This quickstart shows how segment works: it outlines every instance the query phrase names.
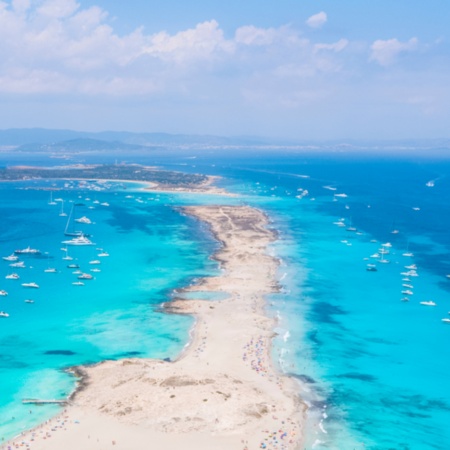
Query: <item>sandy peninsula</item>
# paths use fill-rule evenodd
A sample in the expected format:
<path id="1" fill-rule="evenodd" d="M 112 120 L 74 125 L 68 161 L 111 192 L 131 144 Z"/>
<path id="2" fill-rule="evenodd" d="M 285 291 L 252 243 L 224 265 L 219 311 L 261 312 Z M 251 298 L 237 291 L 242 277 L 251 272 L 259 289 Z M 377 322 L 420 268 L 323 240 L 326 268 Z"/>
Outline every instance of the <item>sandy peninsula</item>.
<path id="1" fill-rule="evenodd" d="M 265 295 L 277 290 L 276 277 L 277 261 L 267 254 L 267 245 L 277 237 L 267 227 L 267 219 L 261 211 L 245 206 L 203 206 L 184 208 L 184 212 L 207 224 L 222 245 L 214 256 L 220 263 L 222 270 L 220 276 L 200 279 L 198 283 L 185 289 L 191 292 L 208 291 L 227 293 L 227 299 L 213 301 L 177 299 L 163 306 L 168 313 L 193 314 L 196 318 L 191 343 L 175 362 L 143 359 L 129 359 L 104 362 L 94 366 L 76 368 L 82 376 L 80 386 L 64 412 L 47 423 L 6 444 L 1 448 L 28 448 L 38 450 L 97 450 L 101 449 L 134 450 L 177 450 L 182 449 L 211 450 L 302 449 L 302 425 L 306 408 L 298 396 L 298 387 L 294 380 L 277 372 L 272 364 L 270 353 L 274 322 L 265 315 Z"/>

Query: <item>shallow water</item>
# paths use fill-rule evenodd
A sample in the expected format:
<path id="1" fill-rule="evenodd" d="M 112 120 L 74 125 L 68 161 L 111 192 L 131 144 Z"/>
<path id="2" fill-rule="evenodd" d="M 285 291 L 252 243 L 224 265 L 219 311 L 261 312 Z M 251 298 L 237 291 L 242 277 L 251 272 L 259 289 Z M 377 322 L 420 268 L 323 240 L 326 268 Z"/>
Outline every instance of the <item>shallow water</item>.
<path id="1" fill-rule="evenodd" d="M 8 403 L 25 396 L 64 396 L 74 385 L 59 369 L 72 364 L 126 356 L 174 357 L 185 344 L 192 321 L 188 318 L 159 314 L 157 305 L 170 298 L 173 289 L 188 285 L 194 278 L 216 272 L 216 264 L 207 258 L 215 247 L 206 228 L 171 207 L 185 204 L 223 202 L 256 206 L 267 212 L 280 238 L 269 250 L 282 260 L 278 274 L 283 290 L 268 299 L 268 312 L 278 318 L 274 357 L 283 369 L 300 379 L 299 391 L 311 407 L 307 448 L 344 449 L 443 449 L 449 441 L 450 391 L 447 387 L 450 362 L 448 346 L 450 326 L 440 320 L 449 314 L 450 268 L 450 165 L 445 159 L 438 161 L 421 158 L 300 154 L 255 154 L 250 157 L 235 154 L 197 153 L 195 161 L 177 158 L 177 163 L 161 155 L 141 159 L 147 163 L 223 176 L 220 184 L 243 195 L 239 198 L 111 192 L 100 193 L 112 207 L 85 211 L 96 220 L 94 238 L 112 254 L 94 283 L 72 290 L 70 273 L 59 274 L 55 285 L 65 293 L 63 300 L 43 283 L 36 304 L 5 303 L 23 294 L 4 285 L 11 295 L 0 300 L 12 317 L 1 322 L 2 364 L 18 382 L 15 388 L 9 376 L 3 385 L 12 392 L 0 418 L 23 415 L 22 426 L 31 423 L 22 408 Z M 54 223 L 48 219 L 51 210 L 46 204 L 48 192 L 12 190 L 2 187 L 3 203 L 9 222 L 1 224 L 2 254 L 9 254 L 14 248 L 29 245 L 45 248 L 52 256 L 60 253 L 60 236 L 65 220 Z M 388 265 L 371 256 L 386 242 L 391 243 Z M 416 264 L 419 276 L 403 282 L 405 265 Z M 402 302 L 403 284 L 414 285 L 409 302 Z M 80 248 L 79 261 L 97 257 Z M 18 428 L 12 420 L 3 427 L 3 432 Z M 378 272 L 366 271 L 367 264 L 375 262 Z M 435 301 L 437 306 L 423 306 L 420 301 Z M 42 269 L 48 263 L 43 259 L 34 263 Z M 57 389 L 47 393 L 49 379 Z M 402 256 L 406 251 L 414 252 L 414 258 Z M 45 275 L 36 271 L 35 282 Z M 344 218 L 345 228 L 335 225 Z M 436 179 L 434 188 L 425 184 Z M 11 319 L 19 315 L 20 323 Z"/>

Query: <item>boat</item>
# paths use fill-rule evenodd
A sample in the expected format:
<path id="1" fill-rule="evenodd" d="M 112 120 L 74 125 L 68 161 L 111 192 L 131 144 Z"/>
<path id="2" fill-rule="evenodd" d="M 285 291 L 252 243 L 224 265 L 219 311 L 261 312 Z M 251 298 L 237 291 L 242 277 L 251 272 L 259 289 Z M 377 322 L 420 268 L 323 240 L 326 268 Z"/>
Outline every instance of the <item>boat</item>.
<path id="1" fill-rule="evenodd" d="M 0 296 L 7 296 L 8 294 L 8 292 L 4 290 L 0 290 Z"/>
<path id="2" fill-rule="evenodd" d="M 9 279 L 18 279 L 21 277 L 18 274 L 14 273 L 6 275 L 6 277 L 4 278 Z"/>
<path id="3" fill-rule="evenodd" d="M 24 262 L 22 261 L 18 261 L 20 262 L 12 263 L 8 266 L 12 267 L 19 268 L 24 268 L 26 267 Z"/>
<path id="4" fill-rule="evenodd" d="M 89 264 L 94 265 L 102 264 L 101 263 L 101 261 L 99 260 L 93 260 L 89 262 Z"/>
<path id="5" fill-rule="evenodd" d="M 387 264 L 390 263 L 390 260 L 384 259 L 382 256 L 378 262 L 383 264 Z"/>
<path id="6" fill-rule="evenodd" d="M 69 256 L 68 253 L 68 248 L 62 248 L 61 250 L 65 251 L 65 256 L 61 259 L 66 260 L 73 260 L 73 257 Z"/>
<path id="7" fill-rule="evenodd" d="M 404 290 L 400 292 L 404 295 L 413 295 L 413 292 L 410 290 Z"/>
<path id="8" fill-rule="evenodd" d="M 403 287 L 410 289 L 413 289 L 414 287 L 413 285 L 409 284 L 402 284 L 402 288 Z"/>
<path id="9" fill-rule="evenodd" d="M 72 285 L 79 286 L 84 286 L 84 283 L 80 281 L 75 281 L 77 282 L 73 282 Z"/>
<path id="10" fill-rule="evenodd" d="M 82 231 L 73 231 L 75 230 L 69 231 L 69 227 L 71 222 L 71 219 L 74 207 L 77 204 L 72 204 L 72 207 L 70 212 L 69 215 L 64 232 L 64 235 L 67 236 L 78 237 L 83 235 Z"/>
<path id="11" fill-rule="evenodd" d="M 55 268 L 48 268 L 43 270 L 45 271 L 43 272 L 50 273 L 56 273 L 57 271 L 57 269 Z"/>
<path id="12" fill-rule="evenodd" d="M 89 270 L 92 272 L 101 272 L 101 269 L 95 268 Z"/>
<path id="13" fill-rule="evenodd" d="M 446 323 L 450 323 L 450 319 L 448 318 L 444 318 L 440 320 L 442 320 L 442 322 Z"/>
<path id="14" fill-rule="evenodd" d="M 415 255 L 411 252 L 407 251 L 408 252 L 403 253 L 402 256 L 407 257 L 412 257 Z"/>
<path id="15" fill-rule="evenodd" d="M 431 180 L 427 182 L 426 185 L 428 187 L 434 187 L 435 185 L 435 181 L 433 180 Z"/>
<path id="16" fill-rule="evenodd" d="M 27 299 L 23 302 L 28 303 L 34 303 L 34 300 L 28 299 Z"/>
<path id="17" fill-rule="evenodd" d="M 85 236 L 83 234 L 70 240 L 62 241 L 63 244 L 70 245 L 78 246 L 91 245 L 96 245 Z"/>
<path id="18" fill-rule="evenodd" d="M 50 199 L 48 203 L 50 205 L 54 205 L 58 204 L 53 200 L 52 194 L 52 191 L 50 191 Z"/>
<path id="19" fill-rule="evenodd" d="M 101 257 L 108 257 L 110 256 L 109 253 L 108 253 L 104 251 L 103 251 L 96 256 Z"/>
<path id="20" fill-rule="evenodd" d="M 88 224 L 92 224 L 91 220 L 85 216 L 82 217 L 77 219 L 74 219 L 75 222 L 79 223 Z"/>
<path id="21" fill-rule="evenodd" d="M 433 301 L 424 301 L 419 303 L 422 305 L 429 306 L 436 306 L 436 303 Z"/>
<path id="22" fill-rule="evenodd" d="M 347 198 L 348 196 L 347 194 L 343 193 L 337 193 L 339 194 L 334 194 L 334 197 Z"/>
<path id="23" fill-rule="evenodd" d="M 80 266 L 77 264 L 70 264 L 66 266 L 68 267 L 66 268 L 71 268 L 78 269 Z"/>
<path id="24" fill-rule="evenodd" d="M 0 317 L 7 318 L 9 317 L 9 314 L 3 311 L 0 311 Z"/>
<path id="25" fill-rule="evenodd" d="M 14 252 L 17 256 L 19 254 L 26 255 L 40 255 L 41 253 L 39 250 L 31 248 L 32 247 L 28 247 L 24 249 L 19 249 L 14 251 Z"/>
<path id="26" fill-rule="evenodd" d="M 84 280 L 92 280 L 93 278 L 93 276 L 89 274 L 85 273 L 83 273 L 77 277 L 78 279 L 82 280 L 86 279 Z"/>
<path id="27" fill-rule="evenodd" d="M 400 300 L 403 302 L 409 302 L 409 298 L 408 297 L 404 297 Z"/>
<path id="28" fill-rule="evenodd" d="M 372 272 L 378 271 L 377 270 L 376 265 L 374 264 L 367 264 L 366 270 Z"/>
<path id="29" fill-rule="evenodd" d="M 14 254 L 12 254 L 8 256 L 3 257 L 2 259 L 6 261 L 16 261 L 20 258 L 18 256 L 13 253 Z"/>
<path id="30" fill-rule="evenodd" d="M 22 283 L 22 286 L 28 288 L 39 288 L 39 285 L 38 284 L 34 282 L 29 282 L 31 283 Z"/>
<path id="31" fill-rule="evenodd" d="M 416 264 L 412 264 L 404 267 L 407 269 L 412 270 L 416 270 L 417 268 Z"/>
<path id="32" fill-rule="evenodd" d="M 106 202 L 103 202 L 99 204 L 102 206 L 110 206 L 110 204 Z"/>
<path id="33" fill-rule="evenodd" d="M 64 217 L 68 216 L 66 215 L 68 214 L 64 212 L 64 202 L 61 198 L 60 202 L 61 200 L 61 211 L 59 215 L 59 216 Z"/>

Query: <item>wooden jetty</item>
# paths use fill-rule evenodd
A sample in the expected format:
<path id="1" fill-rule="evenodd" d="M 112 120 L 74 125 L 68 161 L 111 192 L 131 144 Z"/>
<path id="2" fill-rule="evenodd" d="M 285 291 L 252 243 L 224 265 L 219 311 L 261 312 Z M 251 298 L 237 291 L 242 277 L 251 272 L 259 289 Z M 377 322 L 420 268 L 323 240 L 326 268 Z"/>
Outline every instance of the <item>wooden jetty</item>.
<path id="1" fill-rule="evenodd" d="M 53 404 L 66 405 L 69 401 L 65 399 L 59 399 L 61 400 L 55 399 L 23 399 L 22 402 L 24 404 L 33 404 L 40 405 L 49 404 Z"/>

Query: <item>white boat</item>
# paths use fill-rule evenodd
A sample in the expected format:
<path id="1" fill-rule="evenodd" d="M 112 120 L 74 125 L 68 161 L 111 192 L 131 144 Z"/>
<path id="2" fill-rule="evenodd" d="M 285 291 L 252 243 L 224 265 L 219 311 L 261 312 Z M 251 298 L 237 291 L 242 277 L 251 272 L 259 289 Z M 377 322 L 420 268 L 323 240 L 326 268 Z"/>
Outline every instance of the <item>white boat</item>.
<path id="1" fill-rule="evenodd" d="M 93 276 L 89 274 L 85 273 L 83 273 L 77 277 L 79 278 L 78 279 L 82 280 L 86 279 L 84 280 L 92 280 L 93 278 Z"/>
<path id="2" fill-rule="evenodd" d="M 0 290 L 0 296 L 7 296 L 8 294 L 8 292 L 4 290 Z"/>
<path id="3" fill-rule="evenodd" d="M 416 264 L 412 264 L 404 267 L 407 269 L 412 270 L 416 270 L 417 268 Z"/>
<path id="4" fill-rule="evenodd" d="M 381 257 L 378 262 L 383 264 L 387 264 L 390 263 L 390 260 L 385 259 L 382 257 Z"/>
<path id="5" fill-rule="evenodd" d="M 408 252 L 403 253 L 402 256 L 407 257 L 412 257 L 415 255 L 411 252 L 407 251 Z"/>
<path id="6" fill-rule="evenodd" d="M 19 262 L 9 264 L 10 267 L 21 268 L 26 268 L 25 263 L 23 261 L 19 261 Z"/>
<path id="7" fill-rule="evenodd" d="M 31 283 L 22 283 L 22 286 L 28 288 L 39 288 L 39 285 L 38 284 L 34 282 L 29 282 Z"/>
<path id="8" fill-rule="evenodd" d="M 446 323 L 450 323 L 450 319 L 448 318 L 444 318 L 440 320 L 442 320 L 442 322 Z"/>
<path id="9" fill-rule="evenodd" d="M 110 256 L 109 253 L 108 253 L 104 251 L 103 251 L 96 256 L 101 257 L 108 257 Z"/>
<path id="10" fill-rule="evenodd" d="M 374 272 L 377 271 L 376 265 L 374 264 L 368 264 L 367 263 L 366 270 L 370 272 Z"/>
<path id="11" fill-rule="evenodd" d="M 64 217 L 68 216 L 66 215 L 68 214 L 64 212 L 64 202 L 61 198 L 60 202 L 61 200 L 61 210 L 59 216 Z"/>
<path id="12" fill-rule="evenodd" d="M 334 194 L 334 197 L 347 198 L 348 196 L 347 194 L 343 193 L 337 193 L 339 194 Z"/>
<path id="13" fill-rule="evenodd" d="M 413 292 L 410 290 L 404 290 L 400 292 L 404 295 L 413 295 Z"/>
<path id="14" fill-rule="evenodd" d="M 102 206 L 110 206 L 110 204 L 106 202 L 103 202 L 99 204 Z"/>
<path id="15" fill-rule="evenodd" d="M 94 265 L 102 264 L 101 263 L 101 261 L 99 260 L 93 260 L 89 262 L 89 264 Z"/>
<path id="16" fill-rule="evenodd" d="M 7 318 L 9 317 L 9 314 L 3 311 L 0 311 L 0 317 Z"/>
<path id="17" fill-rule="evenodd" d="M 95 268 L 89 270 L 92 272 L 101 272 L 101 269 Z"/>
<path id="18" fill-rule="evenodd" d="M 84 283 L 80 281 L 75 281 L 77 282 L 73 282 L 72 285 L 79 286 L 84 286 Z"/>
<path id="19" fill-rule="evenodd" d="M 435 185 L 435 181 L 433 180 L 431 180 L 427 182 L 426 185 L 428 187 L 434 187 Z"/>
<path id="20" fill-rule="evenodd" d="M 70 240 L 64 241 L 61 242 L 64 244 L 69 245 L 80 246 L 91 245 L 95 245 L 93 242 L 88 239 L 85 235 L 81 235 Z"/>
<path id="21" fill-rule="evenodd" d="M 40 255 L 41 253 L 39 250 L 31 248 L 32 247 L 28 247 L 24 249 L 19 249 L 14 251 L 15 254 L 34 255 Z"/>
<path id="22" fill-rule="evenodd" d="M 57 269 L 55 268 L 48 268 L 43 270 L 45 271 L 43 272 L 48 273 L 56 273 L 57 271 Z"/>
<path id="23" fill-rule="evenodd" d="M 414 287 L 413 285 L 409 284 L 402 284 L 402 288 L 403 287 L 410 289 L 413 289 Z"/>
<path id="24" fill-rule="evenodd" d="M 11 254 L 11 255 L 3 257 L 2 259 L 6 261 L 16 261 L 20 258 L 17 255 L 13 254 Z"/>
<path id="25" fill-rule="evenodd" d="M 18 274 L 14 273 L 6 275 L 6 277 L 4 278 L 9 279 L 18 279 L 21 277 Z"/>
<path id="26" fill-rule="evenodd" d="M 400 300 L 403 302 L 409 302 L 409 298 L 408 297 L 404 297 Z"/>
<path id="27" fill-rule="evenodd" d="M 82 217 L 77 219 L 74 219 L 75 222 L 80 223 L 86 224 L 90 224 L 92 223 L 90 219 L 85 216 Z"/>
<path id="28" fill-rule="evenodd" d="M 23 302 L 28 303 L 34 303 L 34 300 L 28 299 L 27 299 Z"/>
<path id="29" fill-rule="evenodd" d="M 436 303 L 433 301 L 424 301 L 419 303 L 422 305 L 429 306 L 436 306 Z"/>
<path id="30" fill-rule="evenodd" d="M 50 199 L 48 203 L 50 205 L 54 205 L 58 204 L 53 200 L 52 194 L 52 191 L 50 191 Z"/>
<path id="31" fill-rule="evenodd" d="M 75 231 L 73 230 L 69 231 L 69 228 L 73 211 L 74 207 L 74 204 L 72 204 L 72 206 L 68 219 L 66 223 L 66 226 L 64 231 L 64 235 L 69 236 L 78 237 L 83 235 L 82 231 Z"/>

